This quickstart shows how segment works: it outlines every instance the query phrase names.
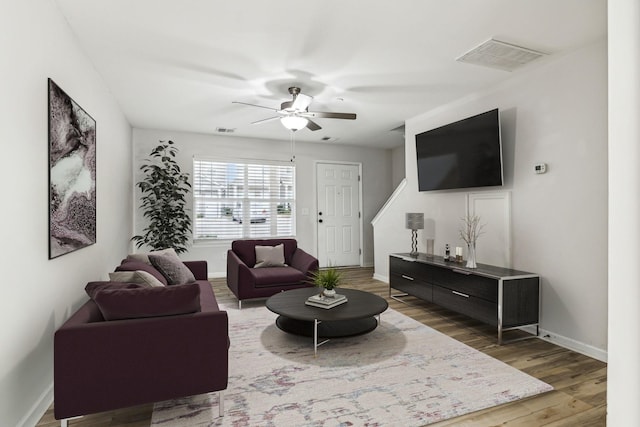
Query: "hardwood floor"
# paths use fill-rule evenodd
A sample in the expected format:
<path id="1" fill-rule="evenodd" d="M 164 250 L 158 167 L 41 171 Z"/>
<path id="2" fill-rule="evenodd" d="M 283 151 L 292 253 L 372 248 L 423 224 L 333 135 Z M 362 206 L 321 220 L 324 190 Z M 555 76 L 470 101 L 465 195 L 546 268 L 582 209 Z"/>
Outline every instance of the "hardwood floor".
<path id="1" fill-rule="evenodd" d="M 436 424 L 432 426 L 515 426 L 550 427 L 571 426 L 592 427 L 605 425 L 606 415 L 606 363 L 602 362 L 538 339 L 531 339 L 497 346 L 494 329 L 466 317 L 411 297 L 404 298 L 406 304 L 388 298 L 388 284 L 372 279 L 373 272 L 371 268 L 344 269 L 346 287 L 365 290 L 375 293 L 388 299 L 390 307 L 491 356 L 517 368 L 552 385 L 556 390 L 542 395 L 477 412 Z M 99 427 L 103 426 L 124 427 L 138 427 L 149 426 L 153 405 L 144 405 L 126 409 L 90 415 L 68 422 L 71 427 Z M 214 279 L 212 283 L 219 303 L 236 304 L 237 300 L 226 287 L 224 279 Z M 60 424 L 53 418 L 53 410 L 51 407 L 36 426 L 41 427 L 52 427 Z M 243 308 L 265 303 L 263 301 L 243 302 Z M 507 333 L 519 334 L 515 331 Z"/>

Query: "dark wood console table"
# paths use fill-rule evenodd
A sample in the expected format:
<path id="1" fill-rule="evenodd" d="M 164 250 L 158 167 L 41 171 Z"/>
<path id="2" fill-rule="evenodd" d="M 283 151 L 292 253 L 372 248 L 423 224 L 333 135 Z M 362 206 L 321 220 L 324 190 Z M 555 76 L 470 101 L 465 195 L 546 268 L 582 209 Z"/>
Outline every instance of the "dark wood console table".
<path id="1" fill-rule="evenodd" d="M 530 325 L 536 326 L 536 337 L 539 332 L 539 275 L 511 269 L 481 264 L 475 269 L 466 268 L 463 263 L 445 262 L 443 257 L 420 254 L 415 258 L 406 253 L 390 254 L 389 261 L 389 296 L 397 300 L 403 296 L 410 295 L 468 316 L 497 328 L 498 345 L 503 343 L 503 331 Z M 404 292 L 392 295 L 391 288 Z"/>

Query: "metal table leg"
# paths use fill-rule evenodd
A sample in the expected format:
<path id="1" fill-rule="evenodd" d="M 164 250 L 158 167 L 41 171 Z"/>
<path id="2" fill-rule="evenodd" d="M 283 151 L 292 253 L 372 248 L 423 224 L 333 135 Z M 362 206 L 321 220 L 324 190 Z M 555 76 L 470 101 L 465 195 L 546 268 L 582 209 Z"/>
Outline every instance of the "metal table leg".
<path id="1" fill-rule="evenodd" d="M 330 340 L 328 339 L 323 340 L 325 341 L 319 342 L 318 341 L 318 327 L 322 322 L 317 319 L 314 319 L 314 329 L 313 333 L 314 339 L 314 357 L 317 357 L 317 348 L 321 345 L 325 344 Z"/>

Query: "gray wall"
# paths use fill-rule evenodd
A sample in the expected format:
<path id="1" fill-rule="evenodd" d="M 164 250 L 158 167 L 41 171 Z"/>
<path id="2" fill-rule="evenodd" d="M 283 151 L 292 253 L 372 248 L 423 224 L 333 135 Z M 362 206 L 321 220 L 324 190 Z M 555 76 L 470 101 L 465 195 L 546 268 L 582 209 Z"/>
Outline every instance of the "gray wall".
<path id="1" fill-rule="evenodd" d="M 358 162 L 362 164 L 363 246 L 363 265 L 373 265 L 373 233 L 371 220 L 392 191 L 391 180 L 391 150 L 375 149 L 333 144 L 296 143 L 297 237 L 299 246 L 313 254 L 317 253 L 315 178 L 315 161 Z M 192 160 L 194 156 L 219 157 L 228 159 L 241 158 L 264 159 L 286 161 L 291 158 L 290 141 L 259 140 L 255 139 L 156 130 L 134 129 L 134 178 L 137 183 L 141 178 L 138 169 L 152 148 L 156 146 L 159 140 L 173 140 L 180 151 L 178 161 L 183 170 L 192 172 Z M 210 276 L 224 276 L 226 269 L 226 252 L 230 246 L 230 241 L 208 243 L 199 243 L 192 246 L 187 254 L 182 254 L 184 259 L 202 259 L 208 261 Z M 146 225 L 145 220 L 136 208 L 135 213 L 135 232 L 139 233 Z M 309 215 L 302 215 L 303 208 L 308 209 Z M 192 198 L 188 200 L 189 205 L 193 206 Z"/>
<path id="2" fill-rule="evenodd" d="M 0 138 L 3 154 L 0 158 L 0 179 L 3 183 L 0 224 L 3 241 L 0 252 L 2 274 L 0 308 L 0 426 L 34 425 L 52 402 L 53 333 L 87 298 L 84 288 L 88 281 L 104 278 L 127 252 L 132 227 L 131 176 L 131 129 L 100 77 L 79 47 L 53 0 L 0 2 L 0 24 L 3 34 L 0 38 L 2 95 L 0 99 Z M 47 77 L 52 79 L 97 121 L 97 244 L 48 261 L 48 164 Z"/>
<path id="3" fill-rule="evenodd" d="M 406 146 L 402 145 L 393 149 L 392 150 L 392 185 L 394 189 L 399 185 L 406 175 L 405 164 L 405 147 Z"/>
<path id="4" fill-rule="evenodd" d="M 406 121 L 406 189 L 375 226 L 376 265 L 376 277 L 388 277 L 388 253 L 406 250 L 410 234 L 402 228 L 404 212 L 422 212 L 435 223 L 436 250 L 449 243 L 453 246 L 463 246 L 457 235 L 460 219 L 465 214 L 467 191 L 433 192 L 418 192 L 414 134 L 497 107 L 501 110 L 505 173 L 505 187 L 499 190 L 511 192 L 511 260 L 514 268 L 537 273 L 542 276 L 541 327 L 555 342 L 605 360 L 607 344 L 607 53 L 606 40 L 535 66 L 513 76 L 507 83 Z M 479 241 L 479 261 L 491 255 L 492 248 L 480 245 L 491 236 L 482 236 Z M 539 162 L 547 162 L 548 172 L 542 176 L 534 174 L 534 165 Z M 424 251 L 425 235 L 421 231 L 419 241 Z"/>

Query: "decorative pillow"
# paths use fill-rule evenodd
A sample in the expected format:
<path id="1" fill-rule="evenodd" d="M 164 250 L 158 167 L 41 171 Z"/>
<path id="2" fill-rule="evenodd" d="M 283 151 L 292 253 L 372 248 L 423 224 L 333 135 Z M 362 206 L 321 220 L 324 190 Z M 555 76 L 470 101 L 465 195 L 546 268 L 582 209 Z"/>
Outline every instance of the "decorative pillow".
<path id="1" fill-rule="evenodd" d="M 159 254 L 150 253 L 149 256 L 151 263 L 166 279 L 169 285 L 179 285 L 189 283 L 195 281 L 195 277 L 191 271 L 180 259 L 177 255 L 169 253 Z"/>
<path id="2" fill-rule="evenodd" d="M 261 246 L 257 245 L 255 246 L 256 258 L 256 263 L 253 268 L 278 267 L 286 266 L 285 262 L 284 253 L 284 244 L 279 244 L 275 246 Z"/>
<path id="3" fill-rule="evenodd" d="M 131 254 L 127 255 L 127 260 L 140 261 L 145 263 L 151 265 L 150 259 L 149 258 L 149 254 L 156 254 L 158 255 L 166 253 L 171 253 L 177 256 L 177 254 L 173 248 L 166 248 L 168 249 L 157 250 L 159 251 L 146 252 Z"/>
<path id="4" fill-rule="evenodd" d="M 105 289 L 96 293 L 94 300 L 101 312 L 105 320 L 115 320 L 164 316 L 193 313 L 200 310 L 200 288 L 197 283 L 168 287 L 146 287 L 135 289 Z"/>
<path id="5" fill-rule="evenodd" d="M 145 271 L 139 270 L 134 271 L 118 271 L 110 273 L 109 274 L 110 281 L 115 282 L 122 282 L 143 284 L 149 286 L 153 287 L 166 286 L 151 274 Z"/>
<path id="6" fill-rule="evenodd" d="M 128 283 L 105 281 L 97 281 L 95 282 L 90 282 L 86 285 L 85 290 L 88 295 L 91 299 L 95 299 L 95 295 L 99 292 L 103 290 L 110 289 L 136 289 L 149 287 L 144 285 L 135 283 Z"/>
<path id="7" fill-rule="evenodd" d="M 124 271 L 143 271 L 147 272 L 152 275 L 158 280 L 165 285 L 169 284 L 163 274 L 151 265 L 140 261 L 128 260 L 124 260 L 120 265 L 115 268 L 115 272 Z"/>

